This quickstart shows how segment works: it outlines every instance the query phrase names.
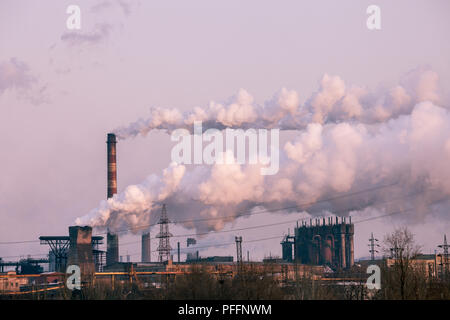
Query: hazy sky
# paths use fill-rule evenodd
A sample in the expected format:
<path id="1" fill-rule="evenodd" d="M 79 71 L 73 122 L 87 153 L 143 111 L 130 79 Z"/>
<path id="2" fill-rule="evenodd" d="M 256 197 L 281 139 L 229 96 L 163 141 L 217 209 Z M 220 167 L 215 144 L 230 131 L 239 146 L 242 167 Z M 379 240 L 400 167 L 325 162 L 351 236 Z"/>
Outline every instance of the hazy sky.
<path id="1" fill-rule="evenodd" d="M 258 103 L 262 103 L 283 87 L 298 91 L 302 103 L 316 91 L 323 74 L 337 75 L 350 84 L 366 86 L 372 90 L 395 85 L 404 74 L 418 67 L 429 67 L 439 75 L 443 104 L 448 106 L 450 81 L 449 1 L 380 1 L 353 0 L 329 1 L 213 1 L 49 0 L 45 1 L 1 0 L 0 5 L 0 189 L 0 242 L 9 241 L 37 240 L 40 235 L 66 235 L 75 218 L 87 213 L 106 197 L 106 132 L 148 115 L 150 106 L 176 107 L 182 110 L 208 104 L 210 100 L 225 101 L 242 87 L 249 91 Z M 147 136 L 121 141 L 118 145 L 118 192 L 128 185 L 141 182 L 151 173 L 160 174 L 170 161 L 171 139 L 166 133 L 152 132 Z M 254 258 L 281 253 L 280 240 L 283 233 L 294 227 L 294 223 L 275 227 L 246 231 L 243 238 L 252 239 L 281 235 L 279 239 L 244 245 L 243 251 L 251 250 Z M 355 257 L 367 255 L 367 240 L 372 230 L 379 239 L 394 227 L 405 224 L 405 220 L 389 218 L 356 225 Z M 411 223 L 411 228 L 427 252 L 435 249 L 449 225 L 448 221 L 429 217 L 419 223 Z M 37 243 L 0 245 L 0 257 L 10 260 L 19 255 L 45 253 L 48 248 Z M 265 214 L 255 217 L 239 219 L 227 229 L 297 219 L 295 215 Z M 81 31 L 75 34 L 66 28 L 66 7 L 76 3 L 81 9 Z M 121 240 L 120 255 L 132 254 L 132 260 L 140 260 L 139 237 L 125 235 Z M 381 30 L 371 31 L 366 28 L 366 9 L 372 3 L 381 7 Z M 201 244 L 233 242 L 235 233 L 231 232 L 201 238 Z M 208 249 L 203 255 L 235 254 L 234 245 L 220 249 Z M 194 232 L 176 226 L 171 233 L 178 234 Z M 152 240 L 152 249 L 156 248 L 157 242 Z"/>

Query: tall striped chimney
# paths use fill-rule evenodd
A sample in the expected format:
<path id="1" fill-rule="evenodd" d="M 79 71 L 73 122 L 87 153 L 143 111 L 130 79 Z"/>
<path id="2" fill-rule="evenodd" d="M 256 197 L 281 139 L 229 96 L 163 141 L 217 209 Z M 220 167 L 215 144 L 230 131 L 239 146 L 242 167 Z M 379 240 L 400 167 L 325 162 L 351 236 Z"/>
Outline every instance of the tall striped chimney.
<path id="1" fill-rule="evenodd" d="M 107 136 L 107 198 L 112 198 L 117 192 L 117 176 L 116 153 L 116 145 L 117 141 L 114 133 L 108 133 Z M 108 229 L 107 238 L 107 243 L 106 264 L 109 265 L 119 262 L 119 242 L 118 235 L 110 233 Z"/>
<path id="2" fill-rule="evenodd" d="M 117 193 L 117 176 L 116 153 L 116 137 L 114 133 L 108 133 L 107 136 L 107 193 L 107 198 L 111 198 L 115 194 Z"/>

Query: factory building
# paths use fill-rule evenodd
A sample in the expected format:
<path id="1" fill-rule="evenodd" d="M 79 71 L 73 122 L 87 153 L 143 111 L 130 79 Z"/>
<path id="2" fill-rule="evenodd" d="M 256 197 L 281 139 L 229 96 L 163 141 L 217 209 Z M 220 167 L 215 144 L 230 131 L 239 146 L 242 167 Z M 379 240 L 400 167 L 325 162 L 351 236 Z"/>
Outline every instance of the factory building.
<path id="1" fill-rule="evenodd" d="M 349 268 L 354 265 L 354 226 L 351 222 L 351 217 L 347 223 L 345 216 L 340 219 L 336 216 L 335 220 L 330 217 L 327 218 L 310 220 L 310 223 L 302 222 L 301 226 L 297 226 L 295 230 L 295 236 L 286 236 L 282 242 L 283 261 L 295 261 L 300 264 L 317 265 L 327 265 L 335 269 L 344 269 Z"/>

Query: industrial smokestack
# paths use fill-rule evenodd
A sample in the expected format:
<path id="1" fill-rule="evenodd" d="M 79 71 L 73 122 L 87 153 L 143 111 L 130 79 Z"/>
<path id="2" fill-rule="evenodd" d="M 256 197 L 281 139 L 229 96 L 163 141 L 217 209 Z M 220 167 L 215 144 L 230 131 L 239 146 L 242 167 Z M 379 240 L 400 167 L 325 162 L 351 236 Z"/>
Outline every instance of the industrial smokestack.
<path id="1" fill-rule="evenodd" d="M 117 192 L 117 176 L 116 153 L 116 144 L 117 142 L 115 133 L 108 133 L 107 136 L 107 198 L 112 198 Z M 109 265 L 113 264 L 119 261 L 119 242 L 118 235 L 110 233 L 108 229 L 107 238 L 107 245 L 106 264 Z"/>
<path id="2" fill-rule="evenodd" d="M 107 236 L 107 245 L 106 260 L 106 264 L 109 265 L 113 264 L 119 261 L 119 247 L 118 236 L 117 234 L 113 234 L 108 231 Z"/>
<path id="3" fill-rule="evenodd" d="M 92 274 L 95 272 L 95 267 L 93 255 L 92 238 L 92 228 L 88 226 L 69 226 L 69 237 L 70 239 L 69 246 L 68 265 L 78 265 L 80 268 L 80 270 L 83 275 Z"/>
<path id="4" fill-rule="evenodd" d="M 107 135 L 107 198 L 111 198 L 115 194 L 117 193 L 117 176 L 116 155 L 116 143 L 117 143 L 115 134 L 109 132 Z"/>
<path id="5" fill-rule="evenodd" d="M 150 234 L 149 232 L 142 234 L 142 243 L 141 250 L 142 248 L 141 257 L 142 262 L 151 262 L 151 259 Z"/>

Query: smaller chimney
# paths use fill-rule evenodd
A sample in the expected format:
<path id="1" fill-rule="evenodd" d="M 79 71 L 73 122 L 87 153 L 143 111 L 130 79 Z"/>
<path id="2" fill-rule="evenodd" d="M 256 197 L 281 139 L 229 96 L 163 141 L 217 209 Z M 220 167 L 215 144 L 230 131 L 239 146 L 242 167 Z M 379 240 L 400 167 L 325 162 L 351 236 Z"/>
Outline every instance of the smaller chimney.
<path id="1" fill-rule="evenodd" d="M 142 234 L 142 239 L 141 250 L 142 248 L 141 254 L 141 258 L 142 262 L 151 262 L 151 249 L 150 236 L 150 232 L 145 232 L 147 233 Z"/>
<path id="2" fill-rule="evenodd" d="M 111 265 L 119 261 L 119 243 L 118 236 L 119 235 L 110 233 L 108 229 L 107 236 L 107 242 L 106 263 L 107 265 Z"/>
<path id="3" fill-rule="evenodd" d="M 93 257 L 92 234 L 92 228 L 88 226 L 80 227 L 82 226 L 69 226 L 69 248 L 68 265 L 78 265 L 80 268 L 81 274 L 93 274 L 95 271 L 95 266 Z"/>

